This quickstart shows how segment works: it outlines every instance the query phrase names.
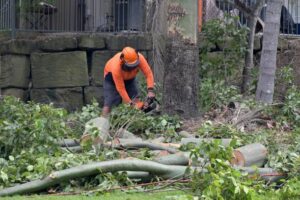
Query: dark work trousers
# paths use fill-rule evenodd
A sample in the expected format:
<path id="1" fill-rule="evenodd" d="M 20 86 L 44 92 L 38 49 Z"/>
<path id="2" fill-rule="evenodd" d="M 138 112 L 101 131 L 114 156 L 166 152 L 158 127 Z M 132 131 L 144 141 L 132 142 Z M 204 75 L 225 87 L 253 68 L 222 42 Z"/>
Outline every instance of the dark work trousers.
<path id="1" fill-rule="evenodd" d="M 117 106 L 122 103 L 122 99 L 116 88 L 115 83 L 114 83 L 112 78 L 109 78 L 105 77 L 104 84 L 104 106 L 112 107 L 113 106 Z M 138 96 L 138 91 L 137 82 L 136 78 L 132 78 L 134 79 L 124 81 L 125 87 L 128 94 L 131 99 L 137 98 Z"/>

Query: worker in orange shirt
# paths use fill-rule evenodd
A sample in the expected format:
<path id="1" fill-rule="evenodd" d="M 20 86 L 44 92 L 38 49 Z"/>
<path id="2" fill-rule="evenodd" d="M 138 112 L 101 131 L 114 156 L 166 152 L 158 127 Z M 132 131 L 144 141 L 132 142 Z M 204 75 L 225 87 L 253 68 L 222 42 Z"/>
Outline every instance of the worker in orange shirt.
<path id="1" fill-rule="evenodd" d="M 145 76 L 147 84 L 147 98 L 151 99 L 155 99 L 154 86 L 154 81 L 153 74 L 149 65 L 144 56 L 132 47 L 125 47 L 122 51 L 113 56 L 106 64 L 104 70 L 104 106 L 102 112 L 102 114 L 104 117 L 109 115 L 112 106 L 116 106 L 122 103 L 126 103 L 136 108 L 141 109 L 145 108 L 148 106 L 142 102 L 138 98 L 138 89 L 136 77 L 137 73 L 141 70 Z"/>

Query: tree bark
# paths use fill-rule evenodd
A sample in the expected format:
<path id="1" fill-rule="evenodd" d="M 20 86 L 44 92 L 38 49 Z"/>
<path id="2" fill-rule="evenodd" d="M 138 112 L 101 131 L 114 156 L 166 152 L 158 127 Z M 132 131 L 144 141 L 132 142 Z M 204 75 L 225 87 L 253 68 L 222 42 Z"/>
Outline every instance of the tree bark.
<path id="1" fill-rule="evenodd" d="M 263 42 L 262 53 L 260 63 L 259 78 L 256 93 L 256 100 L 265 103 L 269 104 L 273 102 L 274 86 L 275 75 L 276 69 L 276 61 L 278 41 L 279 31 L 280 27 L 280 23 L 281 9 L 283 4 L 283 0 L 269 0 L 266 12 L 266 16 L 265 25 L 263 36 Z"/>
<path id="2" fill-rule="evenodd" d="M 197 44 L 197 40 L 198 36 L 197 32 L 197 0 L 188 0 L 184 1 L 176 0 L 168 0 L 167 12 L 167 35 L 166 56 L 165 69 L 163 81 L 163 112 L 173 115 L 178 115 L 185 118 L 189 118 L 198 116 L 198 94 L 199 76 L 198 71 L 199 65 L 199 50 Z"/>

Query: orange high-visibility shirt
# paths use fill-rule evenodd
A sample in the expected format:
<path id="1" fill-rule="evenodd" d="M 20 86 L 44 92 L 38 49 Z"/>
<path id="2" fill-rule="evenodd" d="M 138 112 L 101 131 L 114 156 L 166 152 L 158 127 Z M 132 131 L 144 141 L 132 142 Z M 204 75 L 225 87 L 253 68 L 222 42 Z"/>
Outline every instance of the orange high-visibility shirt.
<path id="1" fill-rule="evenodd" d="M 154 80 L 152 71 L 148 63 L 142 54 L 139 53 L 139 57 L 140 63 L 137 68 L 131 71 L 126 71 L 122 70 L 122 64 L 123 64 L 120 58 L 121 52 L 119 52 L 108 61 L 107 62 L 104 69 L 104 78 L 109 73 L 111 73 L 114 82 L 117 90 L 122 98 L 123 102 L 128 103 L 132 102 L 126 90 L 124 81 L 132 79 L 136 77 L 137 73 L 141 70 L 146 78 L 147 86 L 147 88 L 153 88 L 154 86 Z"/>

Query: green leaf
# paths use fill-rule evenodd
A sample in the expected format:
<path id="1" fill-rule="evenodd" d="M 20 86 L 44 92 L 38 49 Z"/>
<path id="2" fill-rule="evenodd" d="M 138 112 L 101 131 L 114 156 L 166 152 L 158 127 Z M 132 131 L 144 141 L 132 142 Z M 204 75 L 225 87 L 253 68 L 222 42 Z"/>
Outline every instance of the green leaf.
<path id="1" fill-rule="evenodd" d="M 243 192 L 244 190 L 245 194 L 248 194 L 249 190 L 249 188 L 245 186 L 243 186 Z"/>
<path id="2" fill-rule="evenodd" d="M 236 186 L 234 190 L 235 195 L 236 194 L 240 193 L 240 187 L 238 186 Z"/>
<path id="3" fill-rule="evenodd" d="M 29 172 L 33 171 L 34 167 L 33 165 L 29 165 L 28 164 L 27 169 Z"/>
<path id="4" fill-rule="evenodd" d="M 5 172 L 1 171 L 0 170 L 0 175 L 1 179 L 5 182 L 8 180 L 8 176 Z"/>
<path id="5" fill-rule="evenodd" d="M 161 121 L 161 125 L 163 126 L 166 126 L 168 122 L 164 119 Z"/>

